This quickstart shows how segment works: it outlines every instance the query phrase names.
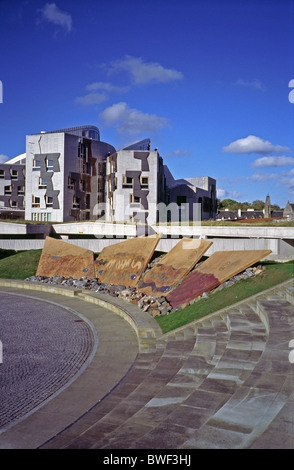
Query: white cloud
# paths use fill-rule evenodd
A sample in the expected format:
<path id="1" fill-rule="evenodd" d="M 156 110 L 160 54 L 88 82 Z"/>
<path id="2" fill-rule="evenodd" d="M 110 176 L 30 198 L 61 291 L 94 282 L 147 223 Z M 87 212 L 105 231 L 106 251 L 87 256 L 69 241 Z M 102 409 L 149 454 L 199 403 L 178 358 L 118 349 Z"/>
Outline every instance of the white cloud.
<path id="1" fill-rule="evenodd" d="M 224 188 L 218 188 L 217 186 L 217 198 L 223 200 L 221 199 L 227 198 L 228 193 L 226 189 Z"/>
<path id="2" fill-rule="evenodd" d="M 118 93 L 123 93 L 128 91 L 130 87 L 124 87 L 116 86 L 108 82 L 94 82 L 92 83 L 87 85 L 86 88 L 87 91 L 95 91 L 102 90 L 111 93 L 113 92 Z"/>
<path id="3" fill-rule="evenodd" d="M 225 152 L 240 154 L 244 154 L 257 153 L 262 154 L 267 153 L 271 154 L 272 153 L 277 153 L 286 152 L 290 150 L 289 148 L 284 146 L 278 145 L 274 145 L 270 142 L 253 135 L 250 135 L 245 138 L 242 138 L 232 142 L 228 146 L 224 146 L 222 150 Z"/>
<path id="4" fill-rule="evenodd" d="M 86 95 L 81 97 L 77 97 L 75 101 L 77 104 L 81 104 L 85 106 L 89 106 L 91 105 L 98 104 L 107 100 L 108 98 L 108 96 L 104 93 L 90 93 Z"/>
<path id="5" fill-rule="evenodd" d="M 244 87 L 256 89 L 261 91 L 265 91 L 266 89 L 266 88 L 262 82 L 256 79 L 247 81 L 242 79 L 239 79 L 235 84 L 238 86 L 242 86 Z"/>
<path id="6" fill-rule="evenodd" d="M 5 163 L 8 159 L 9 161 L 9 157 L 4 154 L 0 154 L 0 163 Z"/>
<path id="7" fill-rule="evenodd" d="M 122 93 L 128 91 L 128 87 L 121 87 L 113 85 L 108 82 L 95 82 L 88 84 L 85 88 L 89 93 L 84 96 L 78 97 L 74 100 L 77 104 L 81 104 L 87 106 L 98 104 L 105 101 L 109 98 L 109 93 Z"/>
<path id="8" fill-rule="evenodd" d="M 293 157 L 281 156 L 264 156 L 254 161 L 253 166 L 254 167 L 276 167 L 285 166 L 289 165 L 294 164 L 294 159 Z"/>
<path id="9" fill-rule="evenodd" d="M 279 180 L 277 179 L 281 176 L 277 173 L 272 173 L 258 172 L 256 173 L 255 173 L 249 177 L 247 179 L 251 181 L 260 182 L 268 181 L 273 180 Z"/>
<path id="10" fill-rule="evenodd" d="M 128 107 L 127 103 L 123 102 L 119 102 L 107 108 L 101 113 L 101 117 L 107 127 L 115 126 L 119 133 L 135 134 L 143 132 L 149 133 L 150 132 L 156 132 L 166 126 L 168 122 L 166 118 L 161 117 L 151 114 L 143 113 L 137 109 Z"/>
<path id="11" fill-rule="evenodd" d="M 60 10 L 55 3 L 46 3 L 44 7 L 40 10 L 42 18 L 42 19 L 54 24 L 62 27 L 65 28 L 66 32 L 70 32 L 72 29 L 72 18 L 70 14 L 66 12 Z"/>
<path id="12" fill-rule="evenodd" d="M 179 158 L 184 157 L 190 157 L 192 155 L 191 151 L 183 149 L 175 149 L 175 150 L 167 154 L 166 153 L 166 157 L 175 157 Z"/>
<path id="13" fill-rule="evenodd" d="M 159 82 L 164 83 L 176 80 L 180 80 L 183 78 L 183 74 L 177 70 L 165 68 L 158 63 L 154 62 L 145 62 L 139 57 L 134 57 L 127 55 L 123 59 L 112 62 L 109 71 L 110 73 L 122 71 L 129 73 L 132 79 L 135 84 L 145 84 L 149 82 Z"/>
<path id="14" fill-rule="evenodd" d="M 217 186 L 217 198 L 221 200 L 226 199 L 231 199 L 236 200 L 243 197 L 243 194 L 240 192 L 236 190 L 229 190 L 225 188 L 218 188 Z"/>
<path id="15" fill-rule="evenodd" d="M 288 172 L 283 172 L 279 179 L 279 184 L 286 188 L 289 193 L 294 195 L 294 168 L 293 168 Z"/>

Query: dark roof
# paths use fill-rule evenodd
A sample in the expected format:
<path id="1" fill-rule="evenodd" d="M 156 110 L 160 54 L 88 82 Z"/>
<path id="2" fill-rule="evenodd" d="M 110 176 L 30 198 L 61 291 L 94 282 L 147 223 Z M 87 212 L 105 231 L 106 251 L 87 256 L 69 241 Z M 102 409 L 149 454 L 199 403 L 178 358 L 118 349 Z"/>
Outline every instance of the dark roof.
<path id="1" fill-rule="evenodd" d="M 217 215 L 216 216 L 217 219 L 237 219 L 238 217 L 238 211 L 234 211 L 224 210 L 223 211 L 219 211 Z"/>

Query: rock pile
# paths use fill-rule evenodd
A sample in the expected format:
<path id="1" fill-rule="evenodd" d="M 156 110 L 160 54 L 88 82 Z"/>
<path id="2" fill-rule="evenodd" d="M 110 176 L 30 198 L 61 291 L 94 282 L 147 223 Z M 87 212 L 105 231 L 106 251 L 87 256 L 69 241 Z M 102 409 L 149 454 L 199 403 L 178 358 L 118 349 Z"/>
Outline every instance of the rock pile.
<path id="1" fill-rule="evenodd" d="M 27 282 L 41 283 L 45 283 L 49 285 L 55 285 L 66 286 L 79 289 L 83 289 L 110 295 L 111 296 L 118 297 L 128 302 L 135 304 L 144 311 L 150 313 L 153 317 L 167 314 L 179 309 L 173 309 L 164 296 L 159 297 L 153 296 L 148 296 L 137 290 L 136 287 L 131 287 L 119 285 L 106 284 L 102 283 L 96 278 L 87 278 L 85 277 L 77 279 L 73 278 L 66 278 L 57 275 L 52 277 L 36 276 L 32 276 L 26 279 Z M 264 268 L 261 264 L 259 266 L 247 268 L 245 271 L 233 277 L 219 286 L 208 294 L 206 293 L 189 303 L 192 304 L 201 298 L 205 298 L 220 290 L 230 286 L 239 281 L 259 274 L 263 272 Z M 147 269 L 150 269 L 157 261 L 157 259 L 150 263 Z"/>

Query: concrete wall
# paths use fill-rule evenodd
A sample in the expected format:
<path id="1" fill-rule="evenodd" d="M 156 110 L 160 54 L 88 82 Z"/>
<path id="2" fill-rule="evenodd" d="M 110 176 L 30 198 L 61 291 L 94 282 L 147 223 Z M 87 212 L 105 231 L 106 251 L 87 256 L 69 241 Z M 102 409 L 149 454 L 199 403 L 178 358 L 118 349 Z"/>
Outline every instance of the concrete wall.
<path id="1" fill-rule="evenodd" d="M 155 229 L 163 235 L 157 246 L 158 251 L 168 252 L 179 240 L 181 236 L 193 236 L 197 238 L 206 238 L 212 240 L 213 244 L 206 253 L 210 255 L 216 251 L 271 249 L 273 253 L 266 258 L 284 261 L 294 258 L 294 227 L 239 227 L 225 227 L 217 227 L 217 235 L 214 227 L 184 227 L 168 226 L 165 231 L 163 226 L 160 231 L 155 225 L 148 235 L 155 233 Z M 84 222 L 72 224 L 53 224 L 52 228 L 64 241 L 99 253 L 104 246 L 108 246 L 136 236 L 137 232 L 137 225 L 102 223 L 98 222 Z M 45 236 L 50 233 L 51 227 L 47 225 L 26 225 L 0 222 L 0 248 L 5 249 L 22 250 L 43 248 Z M 75 235 L 91 236 L 91 238 L 67 238 Z M 35 234 L 36 239 L 25 239 L 26 234 Z M 192 228 L 194 233 L 189 232 Z M 44 238 L 39 240 L 42 235 Z M 21 236 L 25 238 L 17 238 Z"/>
<path id="2" fill-rule="evenodd" d="M 283 240 L 261 239 L 256 240 L 250 239 L 227 240 L 213 239 L 212 238 L 213 244 L 206 253 L 208 257 L 216 251 L 267 249 L 271 249 L 272 253 L 265 258 L 280 261 L 294 260 L 294 248 L 287 246 Z M 63 240 L 71 244 L 90 250 L 98 254 L 105 246 L 109 246 L 123 241 L 124 239 L 115 238 L 93 239 L 69 239 L 63 238 Z M 18 251 L 34 249 L 42 249 L 45 241 L 44 239 L 0 239 L 0 249 L 9 249 Z M 158 251 L 168 252 L 180 239 L 166 239 L 162 238 L 159 242 L 156 249 Z"/>

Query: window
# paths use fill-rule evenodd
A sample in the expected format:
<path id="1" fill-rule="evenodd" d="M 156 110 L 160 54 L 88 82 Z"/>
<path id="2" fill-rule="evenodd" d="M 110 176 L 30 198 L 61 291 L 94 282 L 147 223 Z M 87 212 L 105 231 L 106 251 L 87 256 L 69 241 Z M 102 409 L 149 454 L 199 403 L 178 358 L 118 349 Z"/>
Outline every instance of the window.
<path id="1" fill-rule="evenodd" d="M 40 206 L 40 197 L 37 197 L 33 195 L 32 198 L 32 207 L 35 208 L 39 208 Z"/>
<path id="2" fill-rule="evenodd" d="M 69 176 L 68 179 L 68 189 L 72 189 L 73 190 L 75 186 L 75 180 Z"/>
<path id="3" fill-rule="evenodd" d="M 144 176 L 141 176 L 140 179 L 141 189 L 147 189 L 149 185 L 149 178 Z"/>
<path id="4" fill-rule="evenodd" d="M 75 195 L 73 198 L 73 208 L 80 208 L 80 198 L 77 198 Z"/>
<path id="5" fill-rule="evenodd" d="M 17 192 L 19 196 L 24 195 L 25 193 L 25 187 L 23 186 L 18 186 L 18 192 Z"/>
<path id="6" fill-rule="evenodd" d="M 45 196 L 45 199 L 46 207 L 52 207 L 53 205 L 53 197 Z"/>
<path id="7" fill-rule="evenodd" d="M 4 195 L 11 195 L 12 193 L 12 186 L 10 185 L 6 186 L 4 188 Z"/>
<path id="8" fill-rule="evenodd" d="M 13 169 L 9 172 L 11 172 L 11 179 L 14 180 L 18 179 L 18 172 L 17 170 L 13 170 Z"/>
<path id="9" fill-rule="evenodd" d="M 98 177 L 98 192 L 103 192 L 104 188 L 104 181 L 103 177 L 99 176 Z"/>
<path id="10" fill-rule="evenodd" d="M 33 162 L 33 170 L 40 170 L 41 166 L 41 161 L 36 159 L 34 159 Z"/>
<path id="11" fill-rule="evenodd" d="M 47 180 L 45 178 L 41 177 L 39 179 L 39 183 L 38 187 L 39 189 L 43 189 L 47 187 Z"/>
<path id="12" fill-rule="evenodd" d="M 85 180 L 80 180 L 80 188 L 82 191 L 86 191 L 86 184 Z"/>
<path id="13" fill-rule="evenodd" d="M 133 204 L 141 204 L 141 198 L 137 196 L 134 196 L 134 194 L 130 194 L 130 203 Z"/>
<path id="14" fill-rule="evenodd" d="M 4 170 L 0 170 L 0 179 L 4 179 L 5 177 L 5 171 Z"/>
<path id="15" fill-rule="evenodd" d="M 41 211 L 39 220 L 44 221 L 42 222 L 51 221 L 51 213 L 43 212 L 42 213 Z"/>
<path id="16" fill-rule="evenodd" d="M 180 206 L 181 206 L 181 205 L 186 203 L 186 196 L 180 196 L 182 195 L 178 196 L 177 197 L 177 205 Z"/>
<path id="17" fill-rule="evenodd" d="M 32 213 L 32 220 L 35 221 L 42 221 L 46 222 L 47 221 L 51 221 L 51 215 L 53 215 L 49 212 L 39 212 L 37 213 Z"/>
<path id="18" fill-rule="evenodd" d="M 47 171 L 53 171 L 54 167 L 54 161 L 51 159 L 46 158 L 46 163 Z"/>
<path id="19" fill-rule="evenodd" d="M 14 208 L 18 207 L 18 203 L 19 202 L 15 201 L 10 200 L 10 207 Z"/>
<path id="20" fill-rule="evenodd" d="M 132 177 L 128 177 L 125 175 L 123 175 L 123 186 L 121 187 L 126 188 L 131 188 L 133 185 L 133 179 Z"/>

